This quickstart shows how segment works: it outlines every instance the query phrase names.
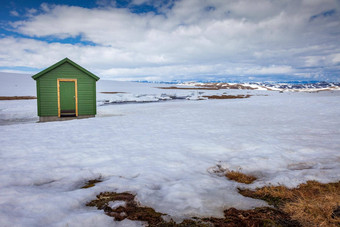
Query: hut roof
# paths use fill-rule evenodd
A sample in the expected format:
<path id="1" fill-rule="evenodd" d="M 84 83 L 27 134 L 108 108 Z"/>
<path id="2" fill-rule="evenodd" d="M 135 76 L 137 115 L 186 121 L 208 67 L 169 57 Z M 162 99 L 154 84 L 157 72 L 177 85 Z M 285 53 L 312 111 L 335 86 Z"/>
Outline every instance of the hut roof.
<path id="1" fill-rule="evenodd" d="M 83 72 L 89 76 L 93 78 L 94 78 L 97 82 L 100 78 L 95 75 L 82 67 L 71 60 L 67 58 L 64 58 L 64 59 L 58 62 L 42 71 L 32 76 L 33 79 L 35 80 L 40 77 L 47 73 L 48 72 L 56 68 L 66 62 L 70 64 L 76 68 Z"/>

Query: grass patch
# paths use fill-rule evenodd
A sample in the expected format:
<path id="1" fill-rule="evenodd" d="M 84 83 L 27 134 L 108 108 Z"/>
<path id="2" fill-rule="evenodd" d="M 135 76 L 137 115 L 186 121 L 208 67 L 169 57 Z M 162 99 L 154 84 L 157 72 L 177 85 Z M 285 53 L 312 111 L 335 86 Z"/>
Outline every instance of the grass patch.
<path id="1" fill-rule="evenodd" d="M 101 210 L 107 215 L 114 218 L 115 221 L 121 221 L 125 219 L 146 222 L 148 226 L 180 227 L 189 226 L 195 227 L 220 226 L 226 227 L 245 226 L 278 226 L 282 227 L 289 226 L 321 226 L 340 227 L 340 182 L 324 184 L 314 181 L 310 181 L 295 188 L 290 189 L 281 185 L 279 186 L 266 186 L 255 190 L 243 189 L 239 189 L 239 193 L 245 196 L 266 201 L 274 207 L 261 207 L 249 210 L 239 210 L 232 208 L 224 210 L 224 218 L 207 217 L 205 218 L 192 217 L 184 220 L 180 223 L 174 222 L 172 218 L 149 207 L 141 206 L 133 194 L 126 192 L 119 193 L 113 192 L 103 192 L 96 196 L 97 198 L 87 203 L 86 206 L 96 207 Z M 241 183 L 250 184 L 256 180 L 256 177 L 244 174 L 239 171 L 228 171 L 225 175 L 230 179 Z M 100 178 L 93 180 L 89 180 L 83 188 L 93 187 L 97 183 L 102 181 Z"/>
<path id="2" fill-rule="evenodd" d="M 181 223 L 175 223 L 172 219 L 165 221 L 162 216 L 166 214 L 156 212 L 153 208 L 140 206 L 140 205 L 136 200 L 133 194 L 126 192 L 121 193 L 109 192 L 103 192 L 96 196 L 97 198 L 87 203 L 86 206 L 96 207 L 99 209 L 104 211 L 106 215 L 113 217 L 115 221 L 121 221 L 125 219 L 147 222 L 147 226 L 153 227 L 157 226 L 168 227 L 202 227 L 221 226 L 225 227 L 248 226 L 282 226 L 280 227 L 289 226 L 300 226 L 297 222 L 290 219 L 290 217 L 285 213 L 277 209 L 266 207 L 258 208 L 250 210 L 238 210 L 234 208 L 231 208 L 224 211 L 225 217 L 223 218 L 216 218 L 212 217 L 208 218 L 199 218 L 195 217 L 183 220 Z M 115 201 L 120 203 L 116 206 L 113 205 Z"/>
<path id="3" fill-rule="evenodd" d="M 202 96 L 209 99 L 235 99 L 248 98 L 252 96 L 250 95 L 213 95 L 209 96 Z"/>
<path id="4" fill-rule="evenodd" d="M 254 182 L 257 178 L 251 175 L 247 175 L 238 171 L 228 171 L 225 175 L 228 179 L 241 183 L 250 184 Z"/>
<path id="5" fill-rule="evenodd" d="M 106 94 L 122 94 L 127 92 L 101 92 L 99 93 Z"/>
<path id="6" fill-rule="evenodd" d="M 186 90 L 219 90 L 219 88 L 215 87 L 178 87 L 173 86 L 169 87 L 157 87 L 155 88 L 164 89 L 171 89 Z"/>
<path id="7" fill-rule="evenodd" d="M 240 84 L 236 84 L 220 83 L 207 83 L 203 85 L 195 85 L 201 87 L 202 86 L 208 88 L 206 87 L 210 88 L 209 87 L 220 89 L 236 89 L 241 90 L 239 89 L 244 90 L 254 90 L 256 89 L 249 86 L 247 86 Z"/>
<path id="8" fill-rule="evenodd" d="M 80 188 L 84 189 L 94 187 L 96 184 L 102 182 L 102 180 L 100 179 L 94 179 L 92 180 L 88 180 L 85 184 L 85 185 Z"/>
<path id="9" fill-rule="evenodd" d="M 0 96 L 0 100 L 24 100 L 33 99 L 37 99 L 37 97 L 33 96 Z"/>
<path id="10" fill-rule="evenodd" d="M 294 220 L 298 221 L 303 226 L 340 226 L 340 182 L 334 183 L 324 184 L 314 181 L 308 181 L 307 183 L 299 185 L 297 188 L 289 189 L 283 186 L 268 186 L 254 190 L 256 191 L 246 190 L 238 190 L 242 195 L 267 201 L 270 204 L 286 213 Z"/>
<path id="11" fill-rule="evenodd" d="M 192 87 L 178 87 L 174 86 L 166 87 L 158 87 L 156 88 L 163 89 L 175 89 L 192 90 L 213 90 L 228 89 L 232 89 L 251 90 L 255 90 L 255 88 L 252 88 L 252 87 L 239 84 L 218 83 L 217 83 L 208 83 L 201 85 L 202 84 L 198 84 Z"/>
<path id="12" fill-rule="evenodd" d="M 121 193 L 109 192 L 104 192 L 97 195 L 97 199 L 90 202 L 85 205 L 89 206 L 96 207 L 101 210 L 104 210 L 105 214 L 112 217 L 117 221 L 121 221 L 127 218 L 128 219 L 138 221 L 143 221 L 148 222 L 149 226 L 157 226 L 163 223 L 164 221 L 161 216 L 165 214 L 157 212 L 153 209 L 148 207 L 143 207 L 139 206 L 135 199 L 135 195 L 125 192 Z M 114 207 L 110 206 L 110 202 L 114 202 L 115 201 L 124 201 L 126 205 L 122 206 Z"/>
<path id="13" fill-rule="evenodd" d="M 324 184 L 314 181 L 309 181 L 292 189 L 282 186 L 266 186 L 255 190 L 243 189 L 239 189 L 239 193 L 245 196 L 266 201 L 274 207 L 262 207 L 249 210 L 239 210 L 231 208 L 224 211 L 224 218 L 218 218 L 210 217 L 202 218 L 194 217 L 186 219 L 180 223 L 174 222 L 170 217 L 165 214 L 155 211 L 154 208 L 141 206 L 133 194 L 126 192 L 121 193 L 111 192 L 103 192 L 96 196 L 97 198 L 87 203 L 86 206 L 96 207 L 104 211 L 106 215 L 113 217 L 115 221 L 121 221 L 125 219 L 147 222 L 147 226 L 181 227 L 186 226 L 200 227 L 213 226 L 223 226 L 227 227 L 244 226 L 278 226 L 282 227 L 287 226 L 321 226 L 340 227 L 340 182 Z M 228 171 L 225 175 L 230 179 L 242 183 L 249 184 L 255 181 L 256 177 L 247 175 L 237 171 Z M 92 187 L 101 180 L 89 180 L 84 188 Z"/>
<path id="14" fill-rule="evenodd" d="M 231 208 L 224 211 L 225 218 L 217 219 L 219 218 L 207 218 L 202 220 L 212 224 L 211 226 L 232 227 L 245 226 L 258 227 L 262 226 L 279 227 L 289 227 L 296 226 L 294 227 L 300 226 L 299 223 L 293 220 L 285 213 L 279 210 L 274 208 L 264 207 L 257 208 L 250 210 L 238 210 L 234 208 Z"/>

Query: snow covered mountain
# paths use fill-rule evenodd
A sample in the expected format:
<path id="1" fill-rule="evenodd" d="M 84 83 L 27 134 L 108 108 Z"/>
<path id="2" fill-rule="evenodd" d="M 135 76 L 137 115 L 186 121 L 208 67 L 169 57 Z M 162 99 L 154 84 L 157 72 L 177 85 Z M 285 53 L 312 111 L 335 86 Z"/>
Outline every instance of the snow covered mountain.
<path id="1" fill-rule="evenodd" d="M 261 90 L 265 90 L 286 91 L 299 91 L 312 92 L 330 90 L 340 90 L 340 83 L 323 82 L 309 83 L 270 83 L 266 82 L 246 83 L 239 83 L 209 82 L 186 82 L 180 84 L 182 85 L 189 86 L 193 86 L 205 88 L 226 89 L 235 89 L 256 90 L 254 89 Z"/>

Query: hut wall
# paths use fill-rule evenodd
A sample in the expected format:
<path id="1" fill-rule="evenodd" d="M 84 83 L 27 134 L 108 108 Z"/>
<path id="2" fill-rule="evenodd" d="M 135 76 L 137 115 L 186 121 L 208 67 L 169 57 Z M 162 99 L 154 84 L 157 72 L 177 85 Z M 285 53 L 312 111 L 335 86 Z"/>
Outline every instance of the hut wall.
<path id="1" fill-rule="evenodd" d="M 38 108 L 38 116 L 58 116 L 58 106 L 57 83 L 57 79 L 67 78 L 72 79 L 77 79 L 78 101 L 78 115 L 96 115 L 96 80 L 73 66 L 67 62 L 66 62 L 61 65 L 45 74 L 37 79 L 36 84 L 37 82 Z"/>

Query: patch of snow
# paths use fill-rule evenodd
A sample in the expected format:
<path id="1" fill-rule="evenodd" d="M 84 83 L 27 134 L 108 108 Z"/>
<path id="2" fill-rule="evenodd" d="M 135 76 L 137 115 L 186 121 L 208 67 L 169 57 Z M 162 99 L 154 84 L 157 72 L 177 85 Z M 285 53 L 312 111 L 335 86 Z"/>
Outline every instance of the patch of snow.
<path id="1" fill-rule="evenodd" d="M 261 90 L 269 90 L 264 86 L 259 84 L 255 84 L 245 83 L 242 85 L 248 86 L 254 89 Z"/>
<path id="2" fill-rule="evenodd" d="M 124 201 L 110 201 L 108 204 L 109 207 L 114 210 L 115 209 L 119 207 L 126 207 L 126 202 Z"/>
<path id="3" fill-rule="evenodd" d="M 36 88 L 35 86 L 36 82 L 30 77 L 33 75 L 25 74 L 8 73 L 0 72 L 0 79 L 1 83 L 0 96 L 36 96 Z"/>
<path id="4" fill-rule="evenodd" d="M 36 100 L 3 100 L 5 101 L 0 101 L 0 126 L 2 125 L 6 125 L 22 123 L 31 123 L 36 122 L 38 121 L 37 112 L 37 104 Z"/>

